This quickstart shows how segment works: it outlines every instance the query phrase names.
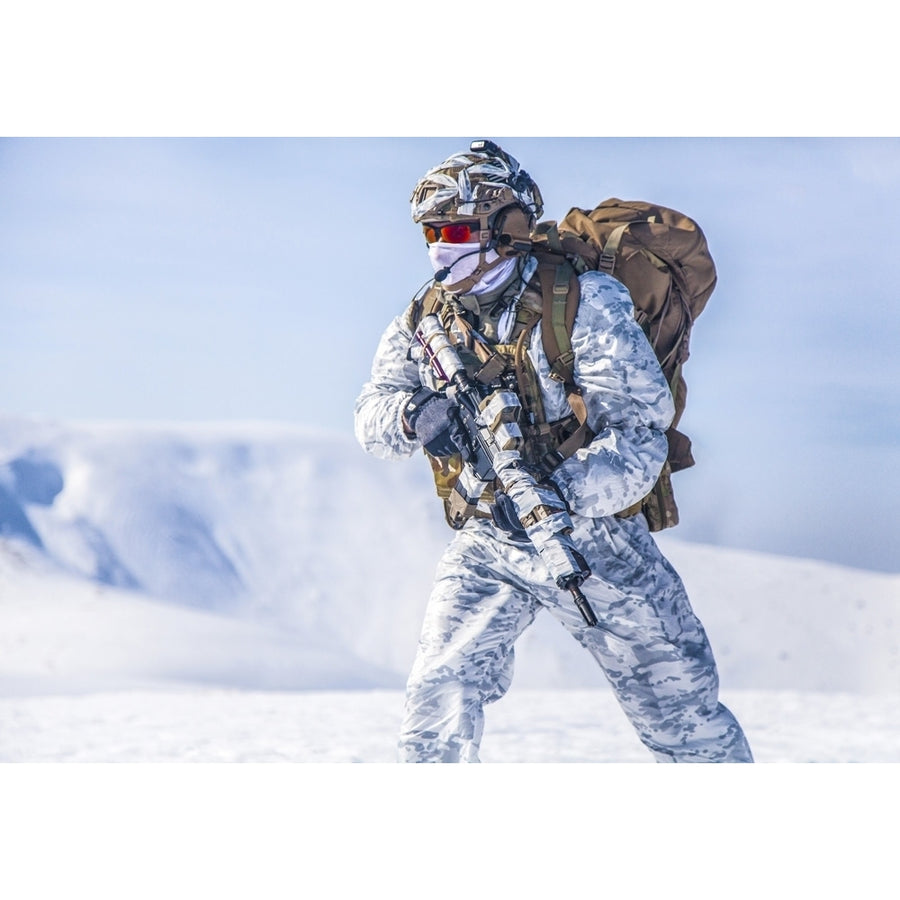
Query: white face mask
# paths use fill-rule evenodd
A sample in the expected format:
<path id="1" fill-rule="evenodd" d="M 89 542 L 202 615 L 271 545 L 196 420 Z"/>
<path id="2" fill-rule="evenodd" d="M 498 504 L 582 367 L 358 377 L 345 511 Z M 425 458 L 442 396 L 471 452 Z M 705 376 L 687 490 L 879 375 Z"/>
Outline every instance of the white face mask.
<path id="1" fill-rule="evenodd" d="M 462 283 L 472 275 L 479 263 L 481 254 L 480 243 L 453 244 L 442 242 L 436 242 L 429 245 L 429 257 L 436 274 L 445 269 L 451 270 L 440 285 L 454 293 L 454 285 Z M 488 292 L 501 284 L 509 278 L 515 266 L 515 258 L 502 260 L 494 250 L 488 250 L 485 256 L 485 263 L 494 264 L 473 287 L 466 291 L 467 294 L 479 294 Z"/>

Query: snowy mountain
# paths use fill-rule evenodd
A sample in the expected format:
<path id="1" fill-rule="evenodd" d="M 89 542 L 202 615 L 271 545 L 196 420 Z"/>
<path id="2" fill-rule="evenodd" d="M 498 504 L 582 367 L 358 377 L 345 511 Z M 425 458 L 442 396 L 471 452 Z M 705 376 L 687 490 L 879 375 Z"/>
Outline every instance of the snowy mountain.
<path id="1" fill-rule="evenodd" d="M 0 420 L 0 694 L 70 693 L 175 684 L 286 690 L 401 688 L 412 657 L 434 565 L 449 536 L 423 458 L 390 463 L 365 456 L 351 437 L 259 422 L 223 425 L 77 423 L 8 418 Z M 681 573 L 719 659 L 723 689 L 877 692 L 900 690 L 900 576 L 853 570 L 830 564 L 684 543 L 675 532 L 659 535 L 660 543 Z M 518 647 L 516 685 L 522 688 L 595 688 L 603 682 L 594 664 L 549 617 L 540 618 Z"/>

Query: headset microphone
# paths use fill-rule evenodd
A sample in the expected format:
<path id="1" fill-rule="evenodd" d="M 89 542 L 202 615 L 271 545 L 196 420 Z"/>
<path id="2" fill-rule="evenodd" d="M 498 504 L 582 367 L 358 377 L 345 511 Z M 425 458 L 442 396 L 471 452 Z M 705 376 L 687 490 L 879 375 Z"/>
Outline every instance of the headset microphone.
<path id="1" fill-rule="evenodd" d="M 470 251 L 460 256 L 449 265 L 437 271 L 434 276 L 434 280 L 439 283 L 443 282 L 448 276 L 453 266 L 455 265 L 463 259 L 467 257 L 481 252 L 481 246 L 476 250 Z"/>

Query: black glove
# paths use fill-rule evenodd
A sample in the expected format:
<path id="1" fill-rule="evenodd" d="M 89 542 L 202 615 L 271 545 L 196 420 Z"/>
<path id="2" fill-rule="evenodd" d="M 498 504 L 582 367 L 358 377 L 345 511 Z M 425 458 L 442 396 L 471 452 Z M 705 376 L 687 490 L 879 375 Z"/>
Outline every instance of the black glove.
<path id="1" fill-rule="evenodd" d="M 494 502 L 491 508 L 492 517 L 495 525 L 507 533 L 512 540 L 519 542 L 529 542 L 529 535 L 522 526 L 518 518 L 513 502 L 505 492 L 496 491 L 494 495 Z"/>
<path id="2" fill-rule="evenodd" d="M 413 394 L 404 409 L 403 416 L 405 423 L 421 442 L 427 451 L 434 456 L 449 456 L 457 453 L 464 442 L 456 404 L 441 393 L 422 387 Z"/>

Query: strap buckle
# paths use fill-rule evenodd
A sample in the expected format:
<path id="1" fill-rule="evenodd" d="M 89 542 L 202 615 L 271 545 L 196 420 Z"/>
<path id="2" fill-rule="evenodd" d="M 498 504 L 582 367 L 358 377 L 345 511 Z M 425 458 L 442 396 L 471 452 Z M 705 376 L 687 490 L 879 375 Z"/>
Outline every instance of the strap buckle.
<path id="1" fill-rule="evenodd" d="M 601 254 L 598 263 L 598 268 L 602 270 L 608 274 L 612 275 L 614 270 L 616 257 L 615 250 L 611 253 L 605 250 Z"/>
<path id="2" fill-rule="evenodd" d="M 575 358 L 575 352 L 570 350 L 563 353 L 551 364 L 549 376 L 556 381 L 564 384 L 570 381 L 572 371 Z"/>

